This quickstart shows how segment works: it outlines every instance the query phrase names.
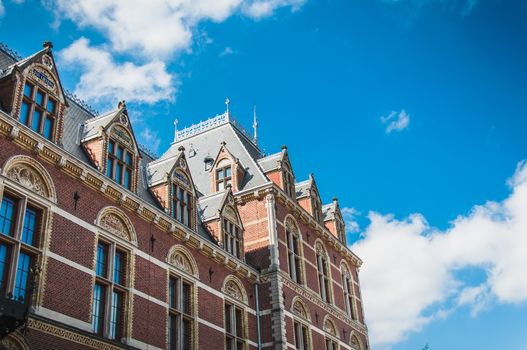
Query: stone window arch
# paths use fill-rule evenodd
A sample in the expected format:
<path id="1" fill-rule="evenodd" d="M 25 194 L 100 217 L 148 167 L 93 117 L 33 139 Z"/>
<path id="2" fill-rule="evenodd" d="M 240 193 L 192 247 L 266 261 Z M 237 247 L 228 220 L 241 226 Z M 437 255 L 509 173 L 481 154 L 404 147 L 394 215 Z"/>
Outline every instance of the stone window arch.
<path id="1" fill-rule="evenodd" d="M 312 343 L 310 327 L 311 321 L 310 313 L 309 309 L 303 301 L 299 296 L 294 296 L 292 304 L 291 311 L 294 315 L 293 320 L 294 339 L 292 339 L 296 349 L 303 350 L 307 350 L 312 348 Z"/>
<path id="2" fill-rule="evenodd" d="M 0 341 L 0 349 L 15 350 L 29 350 L 31 349 L 29 345 L 21 334 L 17 331 L 8 335 Z"/>
<path id="3" fill-rule="evenodd" d="M 288 215 L 285 220 L 285 225 L 286 241 L 288 256 L 288 261 L 289 275 L 293 281 L 303 285 L 305 281 L 304 273 L 303 246 L 302 236 L 296 221 L 291 215 Z"/>
<path id="4" fill-rule="evenodd" d="M 174 245 L 169 251 L 167 255 L 167 261 L 171 266 L 192 276 L 199 279 L 199 274 L 198 270 L 197 265 L 192 255 L 186 248 L 181 245 Z"/>
<path id="5" fill-rule="evenodd" d="M 352 333 L 350 339 L 351 337 L 350 341 L 351 349 L 354 350 L 362 350 L 362 348 L 361 343 L 359 339 L 356 335 Z"/>
<path id="6" fill-rule="evenodd" d="M 223 293 L 229 297 L 239 302 L 246 304 L 248 303 L 247 293 L 242 283 L 238 278 L 233 275 L 230 275 L 225 278 L 222 289 Z"/>
<path id="7" fill-rule="evenodd" d="M 2 175 L 17 183 L 31 191 L 55 203 L 57 202 L 56 190 L 51 177 L 45 168 L 36 160 L 28 156 L 18 155 L 10 158 L 5 162 L 1 172 Z"/>
<path id="8" fill-rule="evenodd" d="M 226 297 L 224 304 L 224 318 L 225 340 L 225 350 L 247 349 L 248 330 L 247 307 L 247 294 L 243 285 L 239 279 L 233 275 L 229 275 L 225 279 L 222 290 Z"/>
<path id="9" fill-rule="evenodd" d="M 114 207 L 104 207 L 99 213 L 97 217 L 96 222 L 97 226 L 114 235 L 135 245 L 137 245 L 137 237 L 134 226 L 128 217 L 123 211 L 118 208 Z"/>
<path id="10" fill-rule="evenodd" d="M 326 315 L 324 322 L 324 330 L 326 333 L 326 350 L 338 350 L 339 348 L 339 340 L 340 338 L 337 327 L 336 327 L 335 323 L 332 318 L 328 315 Z"/>

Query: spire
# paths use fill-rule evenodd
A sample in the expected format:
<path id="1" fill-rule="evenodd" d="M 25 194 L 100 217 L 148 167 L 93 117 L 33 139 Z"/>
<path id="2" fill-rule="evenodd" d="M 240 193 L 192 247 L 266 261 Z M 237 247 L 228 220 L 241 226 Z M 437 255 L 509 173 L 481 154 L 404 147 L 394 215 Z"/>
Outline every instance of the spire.
<path id="1" fill-rule="evenodd" d="M 257 143 L 257 130 L 258 124 L 256 114 L 256 106 L 254 106 L 253 117 L 253 128 L 254 132 L 253 141 L 256 145 Z"/>
<path id="2" fill-rule="evenodd" d="M 177 118 L 174 121 L 175 130 L 174 133 L 174 142 L 178 141 L 177 140 L 178 126 L 178 124 L 179 122 Z"/>
<path id="3" fill-rule="evenodd" d="M 225 101 L 226 109 L 226 113 L 229 114 L 230 114 L 229 110 L 229 106 L 230 102 L 229 98 L 227 97 Z"/>

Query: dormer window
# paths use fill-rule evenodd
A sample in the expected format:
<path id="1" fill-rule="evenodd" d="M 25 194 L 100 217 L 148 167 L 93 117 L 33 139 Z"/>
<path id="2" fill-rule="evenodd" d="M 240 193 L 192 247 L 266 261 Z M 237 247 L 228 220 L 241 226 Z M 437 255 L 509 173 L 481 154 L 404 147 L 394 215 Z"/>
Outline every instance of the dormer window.
<path id="1" fill-rule="evenodd" d="M 128 189 L 131 189 L 132 182 L 133 162 L 133 153 L 127 149 L 118 142 L 114 140 L 110 139 L 108 146 L 108 154 L 106 174 L 110 178 Z"/>
<path id="2" fill-rule="evenodd" d="M 172 183 L 172 216 L 179 222 L 188 227 L 191 227 L 192 209 L 192 194 L 186 189 L 176 183 Z"/>
<path id="3" fill-rule="evenodd" d="M 223 219 L 223 229 L 224 233 L 223 237 L 224 247 L 226 251 L 238 258 L 242 260 L 243 254 L 243 246 L 242 231 L 237 225 L 226 219 Z"/>
<path id="4" fill-rule="evenodd" d="M 320 223 L 322 220 L 322 214 L 321 203 L 319 199 L 318 194 L 315 192 L 313 192 L 312 203 L 313 216 L 316 221 Z"/>
<path id="5" fill-rule="evenodd" d="M 53 140 L 54 134 L 54 130 L 56 123 L 57 101 L 42 89 L 27 81 L 24 86 L 24 93 L 19 118 L 20 122 L 31 128 L 34 131 L 42 135 L 49 140 Z"/>
<path id="6" fill-rule="evenodd" d="M 283 167 L 283 188 L 286 193 L 289 197 L 294 199 L 296 196 L 294 177 L 291 168 L 287 165 Z"/>
<path id="7" fill-rule="evenodd" d="M 216 191 L 220 191 L 224 190 L 227 186 L 227 185 L 232 184 L 232 170 L 230 162 L 226 159 L 220 161 L 217 166 L 216 169 Z"/>

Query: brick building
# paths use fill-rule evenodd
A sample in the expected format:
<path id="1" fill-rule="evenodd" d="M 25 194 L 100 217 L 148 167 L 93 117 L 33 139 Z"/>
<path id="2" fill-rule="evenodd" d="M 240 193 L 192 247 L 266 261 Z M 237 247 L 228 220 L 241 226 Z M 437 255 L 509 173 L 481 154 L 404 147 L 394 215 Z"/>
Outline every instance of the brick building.
<path id="1" fill-rule="evenodd" d="M 265 157 L 257 145 L 256 135 L 249 136 L 228 111 L 201 123 L 175 132 L 175 140 L 161 157 L 157 159 L 138 146 L 124 100 L 112 111 L 95 115 L 87 105 L 62 89 L 50 42 L 41 50 L 23 60 L 5 46 L 0 46 L 0 293 L 29 307 L 25 328 L 8 335 L 0 343 L 8 349 L 326 349 L 369 349 L 368 337 L 363 315 L 358 274 L 361 260 L 347 248 L 344 224 L 337 200 L 323 206 L 314 176 L 298 183 L 286 148 Z"/>

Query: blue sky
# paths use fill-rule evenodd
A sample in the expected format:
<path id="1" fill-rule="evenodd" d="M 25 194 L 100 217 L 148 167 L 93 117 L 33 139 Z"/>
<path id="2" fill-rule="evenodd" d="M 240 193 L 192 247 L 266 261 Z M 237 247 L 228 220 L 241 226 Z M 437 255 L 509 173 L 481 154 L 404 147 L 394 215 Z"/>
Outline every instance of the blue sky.
<path id="1" fill-rule="evenodd" d="M 122 2 L 114 0 L 91 6 L 85 0 L 0 1 L 0 40 L 25 56 L 39 49 L 43 40 L 52 39 L 64 85 L 101 111 L 115 107 L 119 99 L 126 99 L 140 141 L 160 154 L 173 139 L 173 119 L 186 126 L 225 111 L 224 99 L 229 96 L 232 114 L 250 129 L 253 105 L 257 106 L 260 146 L 271 154 L 287 144 L 298 181 L 314 172 L 325 203 L 336 195 L 348 214 L 349 239 L 364 261 L 361 277 L 373 349 L 421 349 L 428 343 L 431 349 L 527 349 L 527 273 L 519 267 L 527 265 L 526 209 L 527 151 L 527 2 L 518 0 L 255 0 Z"/>

